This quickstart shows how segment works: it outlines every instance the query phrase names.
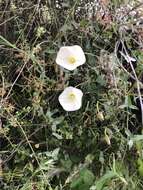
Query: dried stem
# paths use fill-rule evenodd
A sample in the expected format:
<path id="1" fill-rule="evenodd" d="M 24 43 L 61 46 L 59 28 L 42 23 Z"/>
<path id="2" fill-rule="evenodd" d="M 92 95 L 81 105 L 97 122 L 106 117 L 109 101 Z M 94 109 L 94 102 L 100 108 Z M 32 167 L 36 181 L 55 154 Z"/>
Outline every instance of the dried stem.
<path id="1" fill-rule="evenodd" d="M 142 126 L 143 124 L 143 104 L 140 88 L 140 82 L 137 76 L 136 72 L 132 63 L 130 59 L 128 60 L 130 61 L 128 61 L 132 70 L 134 77 L 136 81 L 138 94 L 141 108 L 141 112 Z M 127 57 L 130 57 L 125 46 L 123 41 L 121 40 L 122 45 L 124 49 L 125 53 Z"/>

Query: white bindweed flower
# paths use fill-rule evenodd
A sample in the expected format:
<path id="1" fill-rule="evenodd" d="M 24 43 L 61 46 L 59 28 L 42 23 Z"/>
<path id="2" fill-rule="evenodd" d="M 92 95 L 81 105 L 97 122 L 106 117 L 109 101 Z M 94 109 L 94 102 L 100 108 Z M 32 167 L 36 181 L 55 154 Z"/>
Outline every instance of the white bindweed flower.
<path id="1" fill-rule="evenodd" d="M 74 87 L 67 87 L 60 95 L 59 97 L 59 101 L 64 110 L 69 111 L 75 111 L 79 109 L 80 109 L 80 108 L 82 104 L 82 98 L 83 94 L 81 90 Z"/>
<path id="2" fill-rule="evenodd" d="M 65 46 L 61 47 L 57 55 L 56 62 L 59 65 L 63 67 L 68 70 L 73 70 L 77 68 L 79 66 L 85 63 L 86 59 L 85 55 L 81 47 L 77 45 L 73 45 L 75 46 Z"/>

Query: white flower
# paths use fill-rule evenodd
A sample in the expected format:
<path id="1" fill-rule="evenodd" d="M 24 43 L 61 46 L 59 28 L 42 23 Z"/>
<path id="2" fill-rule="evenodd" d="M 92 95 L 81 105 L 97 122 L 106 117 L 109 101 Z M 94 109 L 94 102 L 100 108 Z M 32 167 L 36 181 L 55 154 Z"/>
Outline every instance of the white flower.
<path id="1" fill-rule="evenodd" d="M 85 63 L 86 59 L 85 55 L 81 47 L 77 45 L 73 45 L 75 46 L 65 46 L 61 47 L 57 55 L 56 62 L 59 65 L 65 68 L 65 69 L 72 70 L 76 69 L 79 66 Z"/>
<path id="2" fill-rule="evenodd" d="M 81 90 L 74 87 L 67 87 L 67 89 L 66 87 L 62 93 L 61 93 L 59 97 L 59 101 L 64 110 L 69 111 L 75 111 L 79 109 L 80 109 L 80 108 L 82 104 L 82 98 L 83 94 Z"/>

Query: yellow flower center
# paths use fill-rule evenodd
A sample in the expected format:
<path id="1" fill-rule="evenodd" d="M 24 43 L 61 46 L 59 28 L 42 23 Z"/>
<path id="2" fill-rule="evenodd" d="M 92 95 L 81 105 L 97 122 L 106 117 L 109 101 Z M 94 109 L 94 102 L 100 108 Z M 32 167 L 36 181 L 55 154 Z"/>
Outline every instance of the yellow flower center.
<path id="1" fill-rule="evenodd" d="M 73 64 L 75 64 L 76 60 L 77 59 L 73 56 L 69 56 L 71 57 L 68 57 L 68 63 Z"/>
<path id="2" fill-rule="evenodd" d="M 68 97 L 70 101 L 74 101 L 76 99 L 76 95 L 72 92 L 68 94 Z"/>

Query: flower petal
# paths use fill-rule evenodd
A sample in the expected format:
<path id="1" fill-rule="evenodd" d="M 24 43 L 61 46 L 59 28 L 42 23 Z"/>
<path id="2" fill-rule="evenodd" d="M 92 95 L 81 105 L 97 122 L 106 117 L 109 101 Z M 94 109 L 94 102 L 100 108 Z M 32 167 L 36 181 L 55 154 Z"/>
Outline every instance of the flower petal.
<path id="1" fill-rule="evenodd" d="M 70 51 L 74 52 L 75 57 L 77 57 L 78 64 L 82 65 L 83 64 L 86 62 L 86 58 L 84 53 L 82 49 L 79 45 L 74 45 L 73 47 L 72 45 L 72 50 Z"/>
<path id="2" fill-rule="evenodd" d="M 57 55 L 56 62 L 59 65 L 65 68 L 65 69 L 72 70 L 76 69 L 79 66 L 85 63 L 86 59 L 83 51 L 81 47 L 77 45 L 73 45 L 75 46 L 65 46 L 61 47 Z M 71 63 L 67 60 L 70 60 L 70 57 L 75 58 L 75 62 Z"/>
<path id="3" fill-rule="evenodd" d="M 82 104 L 82 98 L 83 94 L 81 90 L 73 87 L 68 87 L 60 94 L 59 99 L 59 101 L 64 110 L 69 111 L 75 111 L 79 109 L 80 109 L 80 108 Z M 69 98 L 69 94 L 71 94 L 71 93 L 75 95 L 75 99 L 74 100 L 70 100 Z"/>

